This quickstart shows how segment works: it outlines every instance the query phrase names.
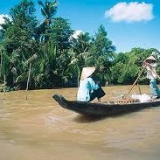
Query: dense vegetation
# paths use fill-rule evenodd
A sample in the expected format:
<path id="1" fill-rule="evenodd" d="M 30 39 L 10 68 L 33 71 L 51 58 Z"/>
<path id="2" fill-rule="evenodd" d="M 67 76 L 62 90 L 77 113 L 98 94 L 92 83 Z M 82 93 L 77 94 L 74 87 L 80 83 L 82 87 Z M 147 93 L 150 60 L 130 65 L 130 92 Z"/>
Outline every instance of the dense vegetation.
<path id="1" fill-rule="evenodd" d="M 57 1 L 50 1 L 48 0 L 44 1 L 39 0 L 38 3 L 41 8 L 41 13 L 45 20 L 40 24 L 36 17 L 36 13 L 35 4 L 30 0 L 22 0 L 19 4 L 10 9 L 10 15 L 11 19 L 5 17 L 5 24 L 1 25 L 2 29 L 0 31 L 0 57 L 1 61 L 0 74 L 0 83 L 3 84 L 11 89 L 25 89 L 28 81 L 30 89 L 37 89 L 70 86 L 77 86 L 81 70 L 85 66 L 96 66 L 98 72 L 98 76 L 104 86 L 105 83 L 112 84 L 131 84 L 133 83 L 142 67 L 142 61 L 154 51 L 159 52 L 154 48 L 147 49 L 139 48 L 133 48 L 130 52 L 124 53 L 116 53 L 116 47 L 108 37 L 107 32 L 102 24 L 101 24 L 93 37 L 88 33 L 81 32 L 78 36 L 74 35 L 75 31 L 71 27 L 71 25 L 68 20 L 61 17 L 56 17 L 56 12 L 58 12 L 58 6 Z M 147 83 L 145 72 L 141 77 L 139 82 L 145 84 Z M 160 67 L 158 67 L 158 73 L 160 73 Z"/>

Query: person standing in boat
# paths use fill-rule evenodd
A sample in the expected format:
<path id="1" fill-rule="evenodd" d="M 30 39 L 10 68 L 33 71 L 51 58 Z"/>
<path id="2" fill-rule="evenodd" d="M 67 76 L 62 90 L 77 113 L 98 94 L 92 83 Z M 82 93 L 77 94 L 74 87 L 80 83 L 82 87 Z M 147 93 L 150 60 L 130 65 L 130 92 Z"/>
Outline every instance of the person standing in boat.
<path id="1" fill-rule="evenodd" d="M 160 78 L 157 73 L 156 70 L 157 62 L 156 64 L 157 60 L 152 56 L 149 56 L 143 63 L 144 66 L 147 70 L 147 78 L 149 79 L 150 83 L 151 97 L 155 99 L 158 98 L 160 98 L 160 91 L 158 86 L 156 82 L 157 78 Z"/>
<path id="2" fill-rule="evenodd" d="M 100 83 L 99 81 L 94 79 L 93 76 L 93 74 L 95 71 L 96 70 L 95 67 L 84 67 L 82 70 L 81 75 L 80 82 L 77 94 L 77 100 L 80 101 L 91 101 L 95 99 L 96 97 L 98 100 L 98 102 L 100 102 L 102 97 L 106 94 L 105 93 L 102 88 L 101 89 Z"/>

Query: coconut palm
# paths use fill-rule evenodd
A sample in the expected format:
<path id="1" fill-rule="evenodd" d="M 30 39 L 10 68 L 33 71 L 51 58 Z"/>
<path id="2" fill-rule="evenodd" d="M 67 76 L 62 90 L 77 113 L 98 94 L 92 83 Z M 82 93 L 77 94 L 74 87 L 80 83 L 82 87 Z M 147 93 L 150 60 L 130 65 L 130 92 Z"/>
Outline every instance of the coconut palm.
<path id="1" fill-rule="evenodd" d="M 42 14 L 45 18 L 46 24 L 49 25 L 51 24 L 52 19 L 55 14 L 57 10 L 57 0 L 56 0 L 52 2 L 48 0 L 46 0 L 43 4 L 42 0 L 39 0 L 38 3 L 38 4 L 42 6 L 41 11 Z"/>
<path id="2" fill-rule="evenodd" d="M 53 16 L 56 14 L 57 10 L 57 0 L 53 1 L 46 0 L 44 3 L 42 0 L 38 0 L 38 4 L 42 7 L 41 10 L 41 12 L 45 19 L 44 20 L 42 24 L 37 27 L 35 31 L 37 35 L 36 36 L 39 34 L 40 35 L 42 35 L 40 36 L 42 37 L 38 36 L 42 39 L 40 40 L 46 42 L 48 39 L 48 35 L 51 23 L 52 23 Z"/>

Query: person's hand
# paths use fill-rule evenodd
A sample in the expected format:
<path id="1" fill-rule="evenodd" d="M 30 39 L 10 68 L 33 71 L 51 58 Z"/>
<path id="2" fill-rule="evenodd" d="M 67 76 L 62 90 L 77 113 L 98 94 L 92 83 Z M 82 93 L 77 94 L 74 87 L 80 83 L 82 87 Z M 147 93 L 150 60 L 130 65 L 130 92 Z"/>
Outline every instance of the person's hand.
<path id="1" fill-rule="evenodd" d="M 144 61 L 143 64 L 144 67 L 146 67 L 146 66 L 150 68 L 151 70 L 152 68 L 152 67 L 148 62 Z"/>
<path id="2" fill-rule="evenodd" d="M 147 66 L 149 64 L 145 61 L 143 61 L 143 66 Z"/>

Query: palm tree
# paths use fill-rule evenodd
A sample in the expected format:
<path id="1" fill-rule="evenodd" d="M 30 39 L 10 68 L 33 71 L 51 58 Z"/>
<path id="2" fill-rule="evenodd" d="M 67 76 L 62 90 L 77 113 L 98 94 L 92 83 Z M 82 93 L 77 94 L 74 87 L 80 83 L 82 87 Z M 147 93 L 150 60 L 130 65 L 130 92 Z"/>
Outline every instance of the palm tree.
<path id="1" fill-rule="evenodd" d="M 42 0 L 39 0 L 38 3 L 38 4 L 42 6 L 41 11 L 42 14 L 45 18 L 46 23 L 47 21 L 47 25 L 50 25 L 53 17 L 55 14 L 57 10 L 57 0 L 56 0 L 52 2 L 48 0 L 46 0 L 43 4 Z"/>
<path id="2" fill-rule="evenodd" d="M 69 65 L 69 69 L 72 74 L 73 72 L 73 78 L 74 80 L 76 76 L 77 78 L 77 83 L 79 80 L 82 68 L 86 65 L 87 65 L 88 57 L 91 54 L 88 52 L 90 48 L 90 43 L 91 37 L 90 39 L 89 33 L 87 33 L 81 32 L 76 34 L 76 31 L 75 34 L 74 34 L 70 37 L 71 47 L 72 47 L 71 50 L 71 63 Z"/>
<path id="3" fill-rule="evenodd" d="M 51 26 L 53 16 L 56 14 L 57 8 L 57 0 L 56 0 L 52 2 L 48 0 L 46 0 L 44 3 L 42 0 L 38 0 L 38 4 L 42 7 L 41 9 L 41 13 L 44 17 L 45 18 L 42 24 L 41 24 L 35 28 L 34 32 L 35 36 L 34 34 L 35 39 L 41 41 L 41 42 L 45 42 L 48 41 L 49 37 L 48 39 L 48 33 L 50 28 L 50 24 Z"/>

